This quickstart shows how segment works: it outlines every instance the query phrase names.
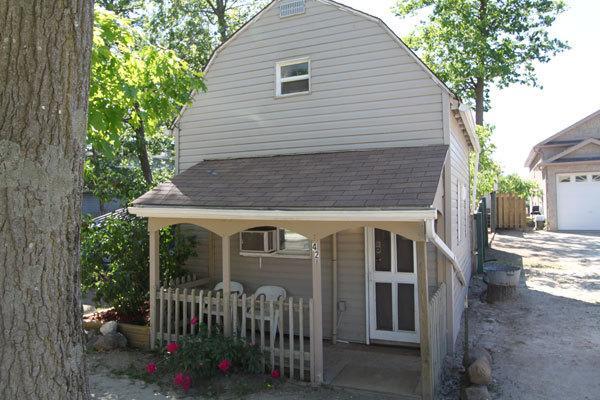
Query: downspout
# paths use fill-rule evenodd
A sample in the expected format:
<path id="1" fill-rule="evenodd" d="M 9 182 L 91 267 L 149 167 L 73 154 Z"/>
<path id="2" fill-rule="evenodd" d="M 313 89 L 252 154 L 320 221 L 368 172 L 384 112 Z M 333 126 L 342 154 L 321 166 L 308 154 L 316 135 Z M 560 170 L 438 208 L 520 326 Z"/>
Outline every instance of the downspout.
<path id="1" fill-rule="evenodd" d="M 425 223 L 426 231 L 426 235 L 427 239 L 433 243 L 445 256 L 450 261 L 454 271 L 456 274 L 462 286 L 466 286 L 466 280 L 456 257 L 452 251 L 437 234 L 435 231 L 434 220 L 426 220 Z"/>
<path id="2" fill-rule="evenodd" d="M 335 232 L 332 236 L 332 286 L 333 284 L 332 293 L 332 344 L 336 344 L 337 340 L 338 326 L 338 311 L 337 307 L 338 299 L 338 288 L 337 255 L 337 235 Z"/>

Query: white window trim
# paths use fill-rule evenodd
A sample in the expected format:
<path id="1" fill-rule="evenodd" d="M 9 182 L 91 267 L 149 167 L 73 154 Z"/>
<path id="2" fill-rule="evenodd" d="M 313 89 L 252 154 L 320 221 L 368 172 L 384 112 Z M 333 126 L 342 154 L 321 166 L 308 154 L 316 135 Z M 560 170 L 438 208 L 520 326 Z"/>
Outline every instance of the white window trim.
<path id="1" fill-rule="evenodd" d="M 311 60 L 307 57 L 277 62 L 275 66 L 275 96 L 278 98 L 283 97 L 287 97 L 299 95 L 303 95 L 310 94 L 312 89 L 311 84 Z M 281 68 L 288 65 L 298 64 L 308 62 L 308 74 L 298 76 L 282 78 L 281 75 Z M 285 94 L 281 94 L 281 87 L 282 83 L 303 80 L 308 79 L 308 91 Z"/>

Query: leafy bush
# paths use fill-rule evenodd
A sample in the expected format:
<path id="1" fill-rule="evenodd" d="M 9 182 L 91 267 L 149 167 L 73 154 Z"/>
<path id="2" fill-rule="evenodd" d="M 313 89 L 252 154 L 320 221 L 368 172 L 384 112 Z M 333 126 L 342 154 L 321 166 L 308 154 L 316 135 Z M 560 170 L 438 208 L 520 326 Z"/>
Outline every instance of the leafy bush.
<path id="1" fill-rule="evenodd" d="M 143 312 L 148 299 L 149 285 L 149 239 L 146 220 L 134 216 L 124 211 L 118 211 L 99 221 L 90 219 L 84 220 L 81 233 L 82 285 L 84 291 L 95 290 L 95 301 L 102 301 L 115 308 L 120 314 L 133 314 Z M 182 275 L 183 271 L 180 267 L 188 257 L 194 254 L 193 247 L 195 240 L 177 233 L 177 227 L 169 227 L 160 231 L 160 265 L 161 281 L 169 280 Z"/>
<path id="2" fill-rule="evenodd" d="M 499 193 L 503 193 L 514 194 L 520 197 L 528 200 L 531 197 L 541 196 L 542 192 L 538 183 L 534 180 L 523 178 L 514 172 L 513 174 L 501 176 L 499 180 L 499 184 L 498 189 Z"/>
<path id="3" fill-rule="evenodd" d="M 161 353 L 161 360 L 155 363 L 151 363 L 146 366 L 146 371 L 152 375 L 156 373 L 159 376 L 173 376 L 173 384 L 187 391 L 193 382 L 212 377 L 218 374 L 229 374 L 233 372 L 243 372 L 257 374 L 264 372 L 263 365 L 265 359 L 264 354 L 257 345 L 251 345 L 246 340 L 236 336 L 227 337 L 223 335 L 219 325 L 213 325 L 211 334 L 209 334 L 205 324 L 200 324 L 197 334 L 183 337 L 177 342 L 168 343 Z M 278 370 L 276 374 L 271 376 L 279 376 Z"/>

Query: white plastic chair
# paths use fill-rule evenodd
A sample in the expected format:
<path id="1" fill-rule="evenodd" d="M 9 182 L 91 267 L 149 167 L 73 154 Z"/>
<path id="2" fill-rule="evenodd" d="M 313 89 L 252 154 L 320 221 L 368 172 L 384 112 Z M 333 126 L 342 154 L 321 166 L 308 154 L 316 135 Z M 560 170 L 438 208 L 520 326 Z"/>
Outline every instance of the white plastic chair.
<path id="1" fill-rule="evenodd" d="M 264 297 L 265 302 L 271 301 L 275 302 L 287 298 L 287 294 L 285 289 L 279 286 L 275 286 L 265 285 L 267 286 L 262 286 L 257 289 L 254 294 L 256 300 L 260 300 L 260 297 Z M 274 340 L 278 327 L 279 313 L 279 309 L 275 309 L 274 321 L 270 321 L 270 316 L 265 316 L 265 320 L 270 322 L 271 340 Z M 248 307 L 247 313 L 250 314 L 253 306 Z"/>
<path id="2" fill-rule="evenodd" d="M 244 291 L 243 285 L 238 282 L 232 281 L 230 281 L 230 292 L 233 293 L 237 293 L 241 295 Z M 214 288 L 213 290 L 216 291 L 223 291 L 224 287 L 224 286 L 223 282 L 219 282 Z"/>

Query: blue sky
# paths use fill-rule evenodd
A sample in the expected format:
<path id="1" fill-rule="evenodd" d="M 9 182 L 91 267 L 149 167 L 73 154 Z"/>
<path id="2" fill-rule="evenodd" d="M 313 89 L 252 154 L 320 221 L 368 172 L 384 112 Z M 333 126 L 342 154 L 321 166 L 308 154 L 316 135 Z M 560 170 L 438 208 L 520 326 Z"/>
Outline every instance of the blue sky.
<path id="1" fill-rule="evenodd" d="M 552 29 L 553 34 L 569 42 L 571 49 L 555 57 L 550 63 L 539 65 L 537 69 L 539 80 L 544 89 L 526 87 L 517 85 L 501 90 L 492 90 L 492 110 L 485 115 L 486 121 L 496 126 L 495 142 L 497 146 L 496 160 L 500 162 L 505 172 L 517 172 L 526 176 L 528 172 L 523 166 L 531 147 L 540 141 L 599 109 L 600 103 L 600 0 L 567 0 L 569 10 L 560 16 Z M 389 26 L 401 36 L 409 32 L 418 20 L 414 19 L 401 20 L 389 11 L 395 0 L 337 0 L 350 6 L 377 16 L 384 20 Z"/>

